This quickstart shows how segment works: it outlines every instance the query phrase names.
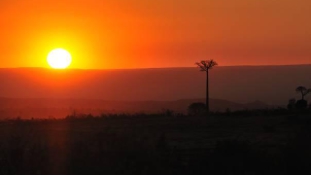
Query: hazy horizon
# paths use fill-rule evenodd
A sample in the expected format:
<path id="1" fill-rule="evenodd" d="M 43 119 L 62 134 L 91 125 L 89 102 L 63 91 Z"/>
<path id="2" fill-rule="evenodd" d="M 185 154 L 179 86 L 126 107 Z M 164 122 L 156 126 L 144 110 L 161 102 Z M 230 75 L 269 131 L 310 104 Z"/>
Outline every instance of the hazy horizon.
<path id="1" fill-rule="evenodd" d="M 88 69 L 72 69 L 58 70 L 43 68 L 12 68 L 0 69 L 0 80 L 2 83 L 2 89 L 0 92 L 0 96 L 14 97 L 39 98 L 78 98 L 129 101 L 161 100 L 168 101 L 182 99 L 186 99 L 201 98 L 205 97 L 205 73 L 200 72 L 198 68 L 194 67 L 186 68 L 164 68 L 142 69 Z M 227 100 L 240 103 L 246 103 L 258 100 L 271 105 L 285 105 L 290 98 L 299 98 L 299 94 L 294 91 L 296 87 L 302 85 L 307 87 L 311 87 L 308 77 L 300 75 L 311 74 L 311 65 L 289 65 L 287 66 L 219 66 L 211 70 L 210 75 L 210 98 Z"/>
<path id="2" fill-rule="evenodd" d="M 55 69 L 47 67 L 0 67 L 0 69 L 46 69 L 56 71 L 76 70 L 126 70 L 145 69 L 165 69 L 184 68 L 198 68 L 196 67 L 194 62 L 194 66 L 170 67 L 149 67 L 131 68 L 110 68 L 112 69 L 105 68 L 101 69 L 93 68 L 73 68 L 59 69 Z M 225 66 L 219 65 L 215 68 L 230 67 L 271 67 L 276 66 L 274 67 L 289 66 L 310 66 L 311 64 L 310 62 L 310 64 L 306 63 L 308 64 L 271 64 L 253 65 L 229 65 Z"/>

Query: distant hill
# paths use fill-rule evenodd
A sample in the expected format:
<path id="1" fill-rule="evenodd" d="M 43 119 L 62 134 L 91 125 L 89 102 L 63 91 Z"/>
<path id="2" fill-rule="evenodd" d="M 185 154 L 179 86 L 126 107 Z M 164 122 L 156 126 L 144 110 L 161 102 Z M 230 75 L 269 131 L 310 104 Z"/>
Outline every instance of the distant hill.
<path id="1" fill-rule="evenodd" d="M 17 98 L 52 98 L 97 99 L 111 101 L 172 101 L 180 99 L 193 99 L 205 97 L 205 74 L 194 68 L 168 68 L 146 69 L 106 70 L 81 70 L 77 69 L 69 70 L 56 70 L 40 68 L 28 68 L 0 69 L 0 97 Z M 299 98 L 299 94 L 294 91 L 297 86 L 303 85 L 307 87 L 311 87 L 311 65 L 296 65 L 292 66 L 247 66 L 215 67 L 210 73 L 210 97 L 214 99 L 223 99 L 240 103 L 249 103 L 258 100 L 271 105 L 286 105 L 289 99 L 294 97 Z"/>
<path id="2" fill-rule="evenodd" d="M 204 99 L 187 99 L 172 101 L 107 101 L 103 100 L 81 99 L 46 99 L 42 98 L 36 99 L 27 98 L 23 99 L 11 98 L 0 98 L 0 119 L 21 117 L 22 118 L 47 118 L 51 117 L 56 118 L 61 118 L 73 113 L 82 114 L 90 114 L 99 115 L 103 113 L 137 113 L 141 112 L 148 113 L 152 113 L 163 112 L 163 110 L 169 109 L 179 113 L 186 113 L 188 105 L 194 102 L 204 102 Z M 211 110 L 216 111 L 225 111 L 228 107 L 231 111 L 242 109 L 252 109 L 266 108 L 271 107 L 261 102 L 246 104 L 235 103 L 227 100 L 211 99 Z"/>

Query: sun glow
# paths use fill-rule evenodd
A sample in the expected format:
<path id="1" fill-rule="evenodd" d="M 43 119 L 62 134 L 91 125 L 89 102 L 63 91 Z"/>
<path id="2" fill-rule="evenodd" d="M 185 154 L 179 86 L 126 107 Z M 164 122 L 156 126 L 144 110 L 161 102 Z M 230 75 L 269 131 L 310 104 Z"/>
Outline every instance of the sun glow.
<path id="1" fill-rule="evenodd" d="M 47 61 L 50 66 L 55 69 L 64 69 L 68 67 L 71 63 L 72 59 L 70 53 L 67 51 L 63 49 L 54 49 L 49 53 L 47 57 Z"/>

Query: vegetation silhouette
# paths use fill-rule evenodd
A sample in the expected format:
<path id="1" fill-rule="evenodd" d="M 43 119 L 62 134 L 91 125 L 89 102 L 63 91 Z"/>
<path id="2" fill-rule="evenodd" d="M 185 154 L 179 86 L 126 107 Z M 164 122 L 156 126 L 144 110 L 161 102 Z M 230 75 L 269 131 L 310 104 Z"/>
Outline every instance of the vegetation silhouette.
<path id="1" fill-rule="evenodd" d="M 284 108 L 271 109 L 249 110 L 226 112 L 213 112 L 209 114 L 217 117 L 209 118 L 201 116 L 173 115 L 166 115 L 165 113 L 153 114 L 103 114 L 99 116 L 73 114 L 64 119 L 30 120 L 21 119 L 0 121 L 1 131 L 0 138 L 0 175 L 26 175 L 39 174 L 52 175 L 56 173 L 71 175 L 77 174 L 81 175 L 92 174 L 149 174 L 156 175 L 160 174 L 167 175 L 213 174 L 217 175 L 238 174 L 298 174 L 311 174 L 310 162 L 311 156 L 310 152 L 311 140 L 311 110 L 291 111 Z"/>
<path id="2" fill-rule="evenodd" d="M 206 106 L 205 104 L 200 102 L 195 102 L 197 103 L 193 103 L 188 106 L 188 115 L 201 115 L 205 113 L 206 111 Z"/>
<path id="3" fill-rule="evenodd" d="M 217 62 L 216 62 L 212 59 L 210 60 L 203 60 L 199 62 L 194 63 L 200 68 L 200 71 L 206 72 L 206 112 L 208 113 L 210 112 L 209 103 L 209 70 L 213 68 L 213 67 L 218 65 Z"/>
<path id="4" fill-rule="evenodd" d="M 299 86 L 296 88 L 296 92 L 299 93 L 301 93 L 302 98 L 300 99 L 303 100 L 304 100 L 304 98 L 307 94 L 311 92 L 311 89 L 307 89 L 307 88 L 303 86 Z"/>
<path id="5" fill-rule="evenodd" d="M 304 99 L 304 98 L 307 94 L 311 92 L 311 89 L 307 89 L 307 88 L 303 86 L 299 86 L 296 88 L 296 92 L 301 94 L 301 99 L 296 102 L 296 108 L 299 109 L 306 109 L 308 107 L 308 103 L 307 100 Z"/>

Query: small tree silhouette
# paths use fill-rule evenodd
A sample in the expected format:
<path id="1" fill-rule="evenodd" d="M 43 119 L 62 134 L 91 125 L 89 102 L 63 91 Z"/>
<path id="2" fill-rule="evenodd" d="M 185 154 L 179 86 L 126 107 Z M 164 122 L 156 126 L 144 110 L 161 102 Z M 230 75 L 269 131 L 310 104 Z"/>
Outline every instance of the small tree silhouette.
<path id="1" fill-rule="evenodd" d="M 218 65 L 215 61 L 211 59 L 212 60 L 203 60 L 199 62 L 196 62 L 196 64 L 200 69 L 200 71 L 202 71 L 206 72 L 206 110 L 208 114 L 210 110 L 209 107 L 209 70 L 213 68 L 213 67 Z"/>
<path id="2" fill-rule="evenodd" d="M 307 88 L 303 86 L 300 86 L 296 88 L 296 92 L 299 93 L 301 93 L 302 98 L 296 102 L 296 108 L 300 109 L 304 109 L 307 108 L 308 103 L 307 102 L 304 98 L 307 94 L 311 92 L 311 89 L 307 89 Z"/>
<path id="3" fill-rule="evenodd" d="M 307 88 L 303 86 L 300 86 L 296 88 L 296 92 L 299 93 L 301 93 L 302 99 L 300 100 L 304 100 L 304 98 L 307 94 L 311 92 L 311 89 L 307 89 Z"/>

